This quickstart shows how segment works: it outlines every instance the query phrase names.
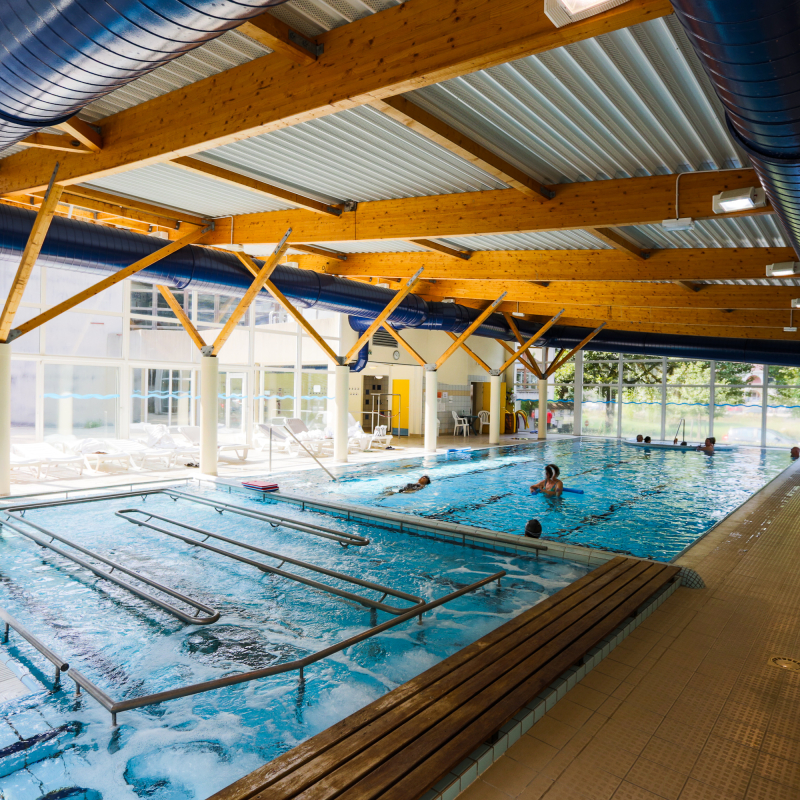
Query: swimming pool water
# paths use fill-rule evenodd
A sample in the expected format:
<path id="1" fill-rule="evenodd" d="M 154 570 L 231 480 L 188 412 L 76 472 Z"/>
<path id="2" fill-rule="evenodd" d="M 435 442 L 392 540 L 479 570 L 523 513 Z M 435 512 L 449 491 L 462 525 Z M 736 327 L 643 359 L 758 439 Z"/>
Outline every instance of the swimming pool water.
<path id="1" fill-rule="evenodd" d="M 526 521 L 535 517 L 543 524 L 542 540 L 555 540 L 660 560 L 670 560 L 789 465 L 788 453 L 748 448 L 708 456 L 702 453 L 643 449 L 608 440 L 575 439 L 486 449 L 340 469 L 335 483 L 320 470 L 287 474 L 278 479 L 282 490 L 313 496 L 326 496 L 348 502 L 509 533 L 523 534 Z M 585 495 L 566 494 L 558 501 L 530 494 L 530 486 L 544 479 L 544 465 L 557 463 L 565 487 L 585 490 Z M 390 493 L 426 474 L 432 479 L 431 485 L 416 493 Z"/>
<path id="2" fill-rule="evenodd" d="M 303 688 L 294 672 L 119 714 L 119 728 L 111 729 L 109 713 L 87 694 L 75 699 L 70 680 L 55 694 L 45 691 L 0 706 L 0 796 L 6 800 L 37 800 L 43 796 L 116 800 L 148 797 L 157 800 L 202 799 L 433 665 L 584 574 L 587 568 L 569 563 L 487 552 L 283 507 L 282 513 L 370 537 L 371 545 L 344 549 L 337 543 L 157 495 L 146 499 L 121 499 L 30 511 L 25 517 L 221 611 L 219 622 L 205 626 L 186 625 L 160 609 L 5 528 L 0 531 L 0 605 L 117 701 L 296 659 L 362 631 L 390 616 L 300 585 L 125 522 L 113 514 L 122 508 L 139 507 L 329 568 L 388 585 L 430 600 L 503 569 L 509 576 L 426 614 L 422 625 L 410 621 L 306 669 Z M 50 664 L 12 631 L 10 644 L 0 647 L 30 668 L 49 688 L 52 678 Z M 58 735 L 21 752 L 18 742 L 53 731 Z M 236 496 L 232 501 L 262 510 L 264 505 Z M 270 563 L 266 557 L 239 552 Z"/>

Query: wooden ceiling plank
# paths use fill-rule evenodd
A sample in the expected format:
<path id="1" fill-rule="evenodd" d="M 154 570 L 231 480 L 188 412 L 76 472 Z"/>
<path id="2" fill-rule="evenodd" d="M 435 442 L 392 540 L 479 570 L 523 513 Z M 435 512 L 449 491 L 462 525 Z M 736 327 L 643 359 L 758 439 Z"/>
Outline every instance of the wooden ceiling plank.
<path id="1" fill-rule="evenodd" d="M 292 243 L 291 249 L 314 255 L 322 256 L 326 258 L 333 259 L 337 261 L 348 261 L 348 254 L 337 251 L 315 247 L 312 245 Z"/>
<path id="2" fill-rule="evenodd" d="M 94 151 L 87 147 L 79 140 L 68 135 L 52 134 L 37 132 L 18 142 L 18 146 L 30 148 L 64 152 L 69 152 L 77 154 L 90 154 Z"/>
<path id="3" fill-rule="evenodd" d="M 68 120 L 55 126 L 58 129 L 64 132 L 69 136 L 76 139 L 92 152 L 98 152 L 102 149 L 103 145 L 102 135 L 97 127 L 75 116 Z"/>
<path id="4" fill-rule="evenodd" d="M 461 250 L 455 249 L 434 241 L 426 239 L 411 239 L 410 242 L 431 252 L 437 252 L 455 258 L 463 260 L 470 260 L 472 255 L 472 251 Z"/>
<path id="5" fill-rule="evenodd" d="M 320 52 L 321 45 L 292 28 L 287 24 L 266 12 L 249 20 L 238 27 L 238 31 L 257 41 L 279 55 L 286 57 L 295 63 L 308 66 L 315 63 Z"/>
<path id="6" fill-rule="evenodd" d="M 316 63 L 304 65 L 267 55 L 117 113 L 99 122 L 105 147 L 92 158 L 65 157 L 62 179 L 67 184 L 85 182 L 150 164 L 175 159 L 321 117 L 376 100 L 400 94 L 671 14 L 670 0 L 634 0 L 562 28 L 556 28 L 544 13 L 543 3 L 531 4 L 529 0 L 463 0 L 445 7 L 439 0 L 410 0 L 325 33 L 318 38 L 326 50 Z M 0 195 L 44 187 L 52 163 L 31 149 L 7 158 L 0 176 Z"/>

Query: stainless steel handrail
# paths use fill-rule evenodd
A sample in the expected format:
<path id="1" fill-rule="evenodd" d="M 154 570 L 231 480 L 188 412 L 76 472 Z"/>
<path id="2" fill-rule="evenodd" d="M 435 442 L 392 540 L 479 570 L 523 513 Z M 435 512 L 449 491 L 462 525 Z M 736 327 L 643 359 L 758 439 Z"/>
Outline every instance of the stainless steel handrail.
<path id="1" fill-rule="evenodd" d="M 115 583 L 139 597 L 158 606 L 189 624 L 210 624 L 217 621 L 220 616 L 219 612 L 175 590 L 94 552 L 22 517 L 5 510 L 6 519 L 0 521 L 0 527 L 5 526 L 30 539 L 40 546 L 45 547 L 93 572 L 97 576 Z M 75 556 L 52 544 L 52 540 L 57 540 L 78 551 L 119 571 L 155 588 L 159 591 L 171 596 L 207 615 L 203 617 L 188 615 L 173 605 L 161 600 L 124 580 L 96 567 L 78 556 Z M 51 538 L 49 543 L 34 534 L 19 527 L 19 523 L 29 526 Z M 18 524 L 11 523 L 9 519 L 15 520 Z"/>
<path id="2" fill-rule="evenodd" d="M 113 700 L 88 679 L 75 669 L 70 667 L 68 663 L 60 656 L 55 653 L 11 615 L 7 613 L 4 609 L 0 608 L 0 618 L 5 624 L 5 634 L 4 641 L 8 643 L 10 627 L 18 633 L 56 667 L 53 690 L 57 690 L 60 685 L 61 672 L 66 672 L 76 683 L 76 687 L 82 687 L 103 705 L 109 712 L 114 704 Z M 77 694 L 80 688 L 76 688 Z"/>
<path id="3" fill-rule="evenodd" d="M 292 671 L 300 671 L 300 681 L 304 680 L 304 668 L 385 631 L 414 618 L 505 576 L 506 571 L 501 571 L 411 610 L 401 615 L 306 657 L 282 664 L 177 688 L 123 701 L 115 701 L 87 678 L 56 655 L 12 617 L 0 608 L 0 616 L 8 625 L 18 632 L 41 653 L 60 668 L 67 666 L 66 673 L 78 686 L 83 688 L 111 713 L 112 725 L 116 726 L 118 712 L 159 704 L 165 701 L 193 695 Z"/>
<path id="4" fill-rule="evenodd" d="M 98 502 L 125 498 L 138 497 L 146 498 L 146 496 L 163 493 L 167 487 L 112 493 L 102 495 L 83 497 L 68 498 L 60 500 L 45 501 L 34 503 L 26 503 L 4 507 L 0 507 L 0 512 L 18 512 L 24 515 L 24 511 L 67 505 L 73 505 L 92 502 Z"/>
<path id="5" fill-rule="evenodd" d="M 292 437 L 299 446 L 323 469 L 335 483 L 337 479 L 319 460 L 298 438 L 288 425 L 289 424 L 284 424 L 284 428 Z"/>
<path id="6" fill-rule="evenodd" d="M 312 534 L 337 541 L 344 546 L 364 546 L 369 544 L 370 540 L 357 535 L 299 521 L 295 519 L 267 513 L 249 510 L 243 507 L 217 500 L 210 500 L 178 490 L 165 489 L 159 492 L 175 499 L 184 499 L 211 507 L 220 512 L 227 511 L 269 523 L 275 527 L 281 526 Z"/>
<path id="7" fill-rule="evenodd" d="M 271 573 L 356 602 L 364 606 L 396 615 L 404 613 L 410 609 L 396 607 L 344 590 L 280 569 L 283 563 L 288 563 L 384 594 L 381 600 L 389 595 L 412 602 L 416 605 L 420 605 L 424 602 L 422 598 L 376 583 L 368 581 L 274 552 L 145 510 L 132 508 L 116 511 L 115 515 L 137 526 L 142 526 L 185 542 L 193 546 L 201 547 L 227 557 L 255 567 L 261 571 Z M 150 519 L 156 519 L 181 528 L 209 537 L 279 560 L 281 563 L 277 568 L 227 551 L 151 523 Z M 145 515 L 147 520 L 137 520 L 132 515 Z"/>

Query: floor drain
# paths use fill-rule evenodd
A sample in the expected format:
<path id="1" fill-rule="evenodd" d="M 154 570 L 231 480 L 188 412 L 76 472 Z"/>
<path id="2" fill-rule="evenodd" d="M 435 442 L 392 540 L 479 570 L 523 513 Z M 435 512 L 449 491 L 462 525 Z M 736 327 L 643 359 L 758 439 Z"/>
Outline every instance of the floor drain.
<path id="1" fill-rule="evenodd" d="M 789 657 L 781 656 L 772 656 L 768 661 L 769 665 L 785 670 L 790 671 L 800 672 L 800 660 Z"/>

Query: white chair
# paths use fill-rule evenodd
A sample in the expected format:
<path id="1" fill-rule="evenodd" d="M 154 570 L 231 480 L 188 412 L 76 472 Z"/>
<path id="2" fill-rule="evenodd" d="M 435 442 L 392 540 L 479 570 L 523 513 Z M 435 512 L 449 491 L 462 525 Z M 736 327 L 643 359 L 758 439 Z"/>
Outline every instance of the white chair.
<path id="1" fill-rule="evenodd" d="M 75 454 L 66 454 L 47 442 L 38 442 L 37 443 L 19 444 L 12 446 L 12 454 L 23 459 L 41 461 L 46 478 L 51 466 L 61 466 L 71 469 L 76 469 L 80 475 L 87 466 L 82 456 Z M 39 474 L 41 478 L 41 469 Z"/>
<path id="2" fill-rule="evenodd" d="M 108 440 L 107 443 L 110 449 L 130 456 L 137 468 L 144 469 L 149 461 L 163 462 L 164 466 L 168 468 L 172 466 L 176 450 L 165 447 L 151 447 L 141 442 L 133 440 Z"/>
<path id="3" fill-rule="evenodd" d="M 479 430 L 482 434 L 484 426 L 490 425 L 490 414 L 487 410 L 482 410 L 478 412 L 479 422 Z"/>
<path id="4" fill-rule="evenodd" d="M 390 444 L 393 438 L 393 434 L 388 434 L 388 426 L 384 425 L 375 426 L 372 439 L 372 445 L 381 448 L 387 448 Z"/>
<path id="5" fill-rule="evenodd" d="M 95 472 L 100 472 L 100 466 L 106 464 L 116 464 L 127 470 L 131 469 L 136 471 L 140 469 L 134 462 L 130 453 L 115 448 L 111 440 L 91 439 L 80 440 L 75 450 L 82 456 L 87 468 Z"/>
<path id="6" fill-rule="evenodd" d="M 17 455 L 12 451 L 10 455 L 10 466 L 11 470 L 22 470 L 29 469 L 35 472 L 36 479 L 40 479 L 42 476 L 42 467 L 47 463 L 37 458 L 24 458 Z"/>
<path id="7" fill-rule="evenodd" d="M 454 409 L 451 413 L 455 422 L 454 431 L 454 435 L 459 435 L 459 430 L 465 436 L 470 435 L 470 430 L 469 421 L 464 417 L 460 417 Z"/>
<path id="8" fill-rule="evenodd" d="M 252 445 L 245 443 L 219 443 L 217 447 L 219 455 L 226 452 L 234 452 L 239 460 L 243 461 L 247 459 L 249 449 L 253 449 Z M 196 446 L 200 445 L 200 426 L 179 426 L 178 431 L 192 444 Z"/>

